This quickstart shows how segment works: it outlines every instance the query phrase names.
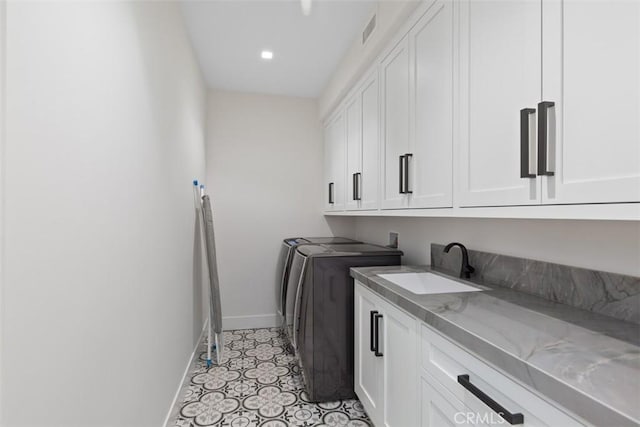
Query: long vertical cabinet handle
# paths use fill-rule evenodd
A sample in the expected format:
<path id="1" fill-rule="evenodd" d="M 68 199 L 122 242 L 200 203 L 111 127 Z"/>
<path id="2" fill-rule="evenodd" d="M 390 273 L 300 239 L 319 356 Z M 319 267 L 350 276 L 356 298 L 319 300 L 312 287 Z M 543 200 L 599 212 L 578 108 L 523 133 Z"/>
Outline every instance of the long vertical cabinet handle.
<path id="1" fill-rule="evenodd" d="M 354 200 L 358 201 L 362 200 L 361 193 L 361 184 L 362 186 L 361 175 L 363 175 L 359 172 L 354 174 Z"/>
<path id="2" fill-rule="evenodd" d="M 330 184 L 329 182 L 329 187 L 328 192 L 329 190 L 328 199 L 328 203 L 330 204 L 334 204 L 334 197 L 333 192 L 334 184 L 332 181 Z"/>
<path id="3" fill-rule="evenodd" d="M 400 194 L 404 194 L 406 193 L 404 185 L 404 179 L 405 175 L 403 171 L 404 170 L 405 162 L 405 157 L 406 156 L 403 155 L 399 156 L 399 192 Z"/>
<path id="4" fill-rule="evenodd" d="M 383 318 L 383 315 L 381 314 L 376 313 L 374 316 L 375 334 L 374 353 L 376 357 L 382 357 L 383 353 L 379 352 L 379 323 L 378 321 Z"/>
<path id="5" fill-rule="evenodd" d="M 537 111 L 532 108 L 525 108 L 520 110 L 520 129 L 521 133 L 520 138 L 520 178 L 537 178 L 535 173 L 530 173 L 529 165 L 530 161 L 529 152 L 530 154 L 529 125 L 529 116 Z"/>
<path id="6" fill-rule="evenodd" d="M 538 175 L 545 176 L 553 176 L 555 172 L 547 170 L 548 142 L 548 109 L 555 106 L 554 102 L 546 101 L 538 103 Z"/>
<path id="7" fill-rule="evenodd" d="M 413 157 L 411 153 L 408 153 L 404 155 L 404 171 L 405 193 L 408 194 L 412 194 L 412 190 L 408 189 L 410 188 L 409 182 L 409 159 Z"/>
<path id="8" fill-rule="evenodd" d="M 358 200 L 357 195 L 357 173 L 353 173 L 355 174 L 352 174 L 352 198 L 355 202 L 356 201 Z"/>
<path id="9" fill-rule="evenodd" d="M 378 311 L 370 311 L 370 349 L 371 353 L 376 351 L 375 342 L 375 317 L 378 313 Z"/>

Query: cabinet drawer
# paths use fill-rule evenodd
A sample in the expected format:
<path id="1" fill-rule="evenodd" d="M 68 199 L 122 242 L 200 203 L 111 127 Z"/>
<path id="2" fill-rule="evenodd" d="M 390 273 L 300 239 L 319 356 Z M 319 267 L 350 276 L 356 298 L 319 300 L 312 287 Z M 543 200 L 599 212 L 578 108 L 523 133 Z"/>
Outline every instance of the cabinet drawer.
<path id="1" fill-rule="evenodd" d="M 480 413 L 493 412 L 491 408 L 460 384 L 458 382 L 458 375 L 468 375 L 471 383 L 485 394 L 511 413 L 522 413 L 524 420 L 523 426 L 564 426 L 562 427 L 589 425 L 575 419 L 537 395 L 442 336 L 426 325 L 421 324 L 421 365 L 424 370 L 443 385 L 447 389 L 461 402 L 472 411 Z"/>
<path id="2" fill-rule="evenodd" d="M 442 386 L 439 382 L 423 370 L 420 381 L 420 427 L 444 427 L 467 426 L 485 426 L 481 422 L 485 420 L 477 416 L 449 391 Z M 496 414 L 492 419 L 496 424 L 502 421 Z"/>

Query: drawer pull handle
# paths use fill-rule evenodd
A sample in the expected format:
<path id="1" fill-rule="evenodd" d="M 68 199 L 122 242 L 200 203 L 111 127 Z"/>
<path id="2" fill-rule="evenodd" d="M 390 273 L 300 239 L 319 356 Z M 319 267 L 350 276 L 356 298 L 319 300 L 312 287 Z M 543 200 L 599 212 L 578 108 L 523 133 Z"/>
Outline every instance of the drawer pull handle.
<path id="1" fill-rule="evenodd" d="M 470 378 L 469 375 L 458 375 L 457 380 L 463 387 L 479 399 L 488 406 L 507 422 L 512 425 L 524 424 L 524 417 L 522 413 L 511 413 L 506 409 L 486 394 L 470 382 Z"/>
<path id="2" fill-rule="evenodd" d="M 548 110 L 555 106 L 554 102 L 544 101 L 538 104 L 538 175 L 543 176 L 554 176 L 554 172 L 548 170 L 547 160 L 548 154 Z"/>
<path id="3" fill-rule="evenodd" d="M 403 171 L 405 164 L 405 157 L 406 156 L 403 155 L 399 156 L 399 193 L 402 194 L 406 194 L 404 182 L 405 175 Z"/>
<path id="4" fill-rule="evenodd" d="M 529 156 L 530 145 L 529 136 L 529 116 L 537 111 L 531 108 L 526 108 L 521 110 L 520 109 L 521 129 L 521 149 L 520 158 L 521 162 L 520 169 L 521 170 L 520 175 L 521 178 L 536 178 L 536 173 L 530 173 L 529 164 L 530 157 Z"/>
<path id="5" fill-rule="evenodd" d="M 377 316 L 378 312 L 379 311 L 370 311 L 370 349 L 371 353 L 376 351 L 374 341 L 375 343 L 375 337 L 374 339 L 375 333 L 375 321 L 374 319 L 376 314 Z"/>
<path id="6" fill-rule="evenodd" d="M 352 200 L 356 201 L 357 199 L 356 180 L 356 173 L 352 174 Z"/>
<path id="7" fill-rule="evenodd" d="M 411 153 L 408 153 L 403 156 L 404 158 L 404 166 L 403 170 L 404 174 L 404 180 L 405 186 L 404 193 L 407 194 L 412 194 L 413 192 L 408 188 L 410 188 L 409 179 L 409 159 L 413 157 Z"/>
<path id="8" fill-rule="evenodd" d="M 382 357 L 383 353 L 379 352 L 379 324 L 378 320 L 383 318 L 383 315 L 376 312 L 376 314 L 374 314 L 375 334 L 374 353 L 375 357 Z"/>

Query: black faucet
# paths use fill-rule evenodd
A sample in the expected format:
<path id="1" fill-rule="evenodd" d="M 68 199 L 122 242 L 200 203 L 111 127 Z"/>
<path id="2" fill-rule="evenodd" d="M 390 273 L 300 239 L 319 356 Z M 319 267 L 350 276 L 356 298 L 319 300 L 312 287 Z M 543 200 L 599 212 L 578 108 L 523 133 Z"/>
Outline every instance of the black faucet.
<path id="1" fill-rule="evenodd" d="M 475 268 L 470 265 L 468 261 L 468 255 L 467 248 L 463 244 L 456 242 L 452 242 L 447 245 L 444 250 L 445 253 L 448 253 L 452 247 L 457 246 L 459 247 L 462 253 L 462 263 L 460 273 L 460 278 L 470 278 L 471 273 L 475 272 Z"/>

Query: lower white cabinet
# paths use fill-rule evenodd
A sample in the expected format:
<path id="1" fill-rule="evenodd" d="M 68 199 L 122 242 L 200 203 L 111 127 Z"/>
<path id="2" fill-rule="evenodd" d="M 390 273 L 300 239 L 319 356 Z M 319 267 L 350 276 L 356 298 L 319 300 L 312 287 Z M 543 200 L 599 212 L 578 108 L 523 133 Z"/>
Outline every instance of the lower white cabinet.
<path id="1" fill-rule="evenodd" d="M 559 426 L 568 427 L 589 425 L 583 420 L 579 420 L 554 404 L 543 399 L 529 389 L 447 339 L 426 324 L 387 301 L 356 281 L 355 290 L 355 391 L 375 426 L 396 427 L 425 427 L 506 425 L 539 426 Z"/>
<path id="2" fill-rule="evenodd" d="M 357 284 L 355 290 L 354 324 L 355 334 L 354 354 L 355 364 L 354 384 L 355 390 L 371 419 L 377 422 L 382 415 L 382 376 L 378 374 L 382 369 L 382 358 L 375 355 L 374 350 L 374 335 L 375 329 L 374 324 L 380 299 L 361 285 Z"/>
<path id="3" fill-rule="evenodd" d="M 421 355 L 420 370 L 422 379 L 430 382 L 435 390 L 440 389 L 441 398 L 448 400 L 452 406 L 459 407 L 464 414 L 456 415 L 453 421 L 457 424 L 476 426 L 502 424 L 509 425 L 507 418 L 515 425 L 530 426 L 559 426 L 568 427 L 586 425 L 584 421 L 580 422 L 552 404 L 542 399 L 525 387 L 516 382 L 441 335 L 426 324 L 422 324 L 420 328 Z M 494 410 L 486 403 L 489 398 L 503 408 Z M 440 427 L 439 423 L 431 423 L 423 426 Z M 501 417 L 497 412 L 503 412 L 506 418 Z"/>
<path id="4" fill-rule="evenodd" d="M 355 334 L 356 338 L 355 359 L 355 390 L 375 426 L 398 427 L 418 426 L 417 398 L 418 394 L 418 379 L 416 375 L 417 359 L 417 319 L 401 311 L 356 282 L 355 297 Z"/>
<path id="5" fill-rule="evenodd" d="M 401 311 L 383 300 L 379 307 L 382 316 L 378 318 L 377 332 L 381 339 L 377 349 L 382 356 L 383 364 L 382 374 L 383 378 L 382 394 L 383 410 L 382 425 L 389 427 L 400 427 L 417 425 L 417 413 L 416 409 L 417 395 L 417 380 L 414 369 L 417 359 L 416 333 L 417 325 L 416 319 Z"/>
<path id="6" fill-rule="evenodd" d="M 431 426 L 444 427 L 464 425 L 481 425 L 482 420 L 465 407 L 463 403 L 454 396 L 428 374 L 424 371 L 420 378 L 420 427 L 431 427 Z M 496 424 L 503 424 L 498 420 L 493 418 Z"/>

